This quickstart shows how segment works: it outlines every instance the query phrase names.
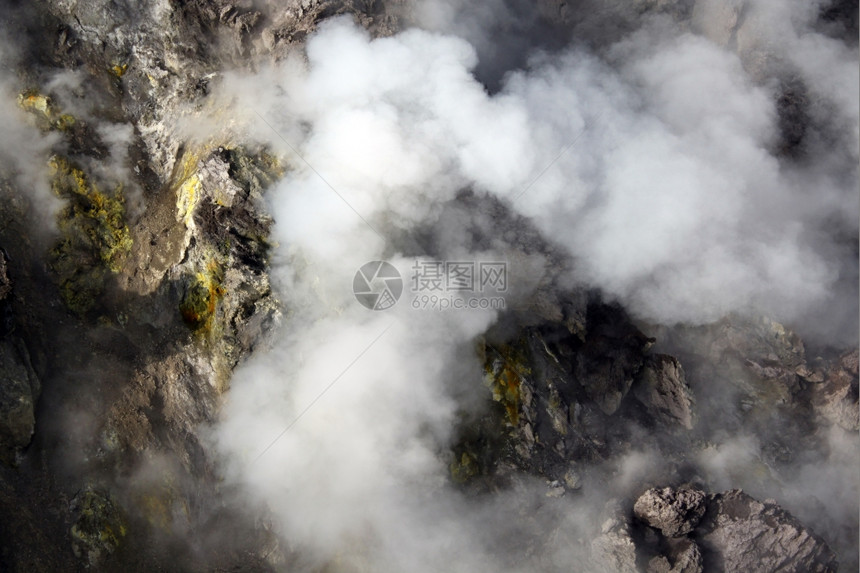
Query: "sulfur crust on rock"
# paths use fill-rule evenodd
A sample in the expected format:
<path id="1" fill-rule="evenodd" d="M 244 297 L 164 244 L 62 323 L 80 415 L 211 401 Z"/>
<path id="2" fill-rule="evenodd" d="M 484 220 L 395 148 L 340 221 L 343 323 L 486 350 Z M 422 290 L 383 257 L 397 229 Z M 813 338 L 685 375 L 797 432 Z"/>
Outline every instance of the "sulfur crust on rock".
<path id="1" fill-rule="evenodd" d="M 22 92 L 18 95 L 17 102 L 19 107 L 23 110 L 32 114 L 36 119 L 38 125 L 43 131 L 56 130 L 66 132 L 73 128 L 77 122 L 76 118 L 72 114 L 63 113 L 59 110 L 52 99 L 35 89 L 30 89 Z"/>
<path id="2" fill-rule="evenodd" d="M 108 273 L 120 273 L 132 248 L 132 239 L 126 221 L 125 205 L 122 186 L 118 185 L 112 194 L 103 192 L 88 178 L 84 171 L 62 156 L 53 156 L 49 161 L 52 189 L 55 194 L 68 202 L 58 215 L 58 226 L 61 233 L 61 240 L 51 253 L 51 264 L 58 275 L 63 299 L 69 309 L 79 314 L 84 314 L 94 306 L 96 297 L 101 293 Z"/>
<path id="3" fill-rule="evenodd" d="M 212 323 L 212 319 L 216 311 L 217 304 L 226 292 L 223 286 L 224 274 L 223 265 L 215 260 L 210 260 L 204 270 L 196 273 L 190 280 L 179 307 L 184 322 L 194 330 L 210 330 Z"/>
<path id="4" fill-rule="evenodd" d="M 108 554 L 112 553 L 119 547 L 127 533 L 126 520 L 120 508 L 109 495 L 87 487 L 72 503 L 77 507 L 79 514 L 77 519 L 70 529 L 75 554 L 81 557 L 86 557 L 90 565 L 96 565 Z"/>
<path id="5" fill-rule="evenodd" d="M 502 345 L 498 348 L 487 347 L 484 367 L 485 373 L 484 382 L 491 390 L 493 394 L 493 400 L 500 403 L 504 406 L 508 422 L 515 427 L 519 424 L 519 414 L 521 401 L 520 392 L 521 379 L 530 373 L 526 360 L 519 349 L 510 345 Z"/>

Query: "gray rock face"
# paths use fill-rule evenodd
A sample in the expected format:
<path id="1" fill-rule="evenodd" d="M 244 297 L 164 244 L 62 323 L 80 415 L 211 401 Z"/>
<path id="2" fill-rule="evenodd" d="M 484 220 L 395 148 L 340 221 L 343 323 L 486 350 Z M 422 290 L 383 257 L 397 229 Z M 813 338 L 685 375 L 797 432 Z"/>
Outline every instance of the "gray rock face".
<path id="1" fill-rule="evenodd" d="M 704 571 L 703 564 L 703 559 L 698 546 L 691 539 L 683 538 L 676 541 L 670 549 L 668 557 L 662 555 L 651 559 L 648 564 L 647 573 L 701 573 Z"/>
<path id="2" fill-rule="evenodd" d="M 660 426 L 679 426 L 689 430 L 693 428 L 695 420 L 693 395 L 686 381 L 684 371 L 679 361 L 673 357 L 665 355 L 655 355 L 648 357 L 633 386 L 633 394 L 644 407 L 653 421 Z"/>
<path id="3" fill-rule="evenodd" d="M 621 519 L 613 517 L 606 520 L 601 529 L 601 534 L 592 541 L 591 550 L 594 570 L 604 573 L 636 573 L 638 569 L 636 563 L 636 546 L 631 536 L 629 525 Z"/>
<path id="4" fill-rule="evenodd" d="M 633 512 L 639 521 L 659 531 L 662 535 L 657 545 L 659 554 L 649 560 L 647 568 L 649 573 L 698 573 L 702 571 L 836 572 L 835 556 L 826 543 L 805 527 L 794 517 L 772 502 L 760 502 L 739 490 L 709 495 L 694 489 L 665 487 L 650 489 L 640 496 L 634 505 Z"/>
<path id="5" fill-rule="evenodd" d="M 653 488 L 648 490 L 639 497 L 634 506 L 634 513 L 636 517 L 652 527 L 661 531 L 665 537 L 678 537 L 686 535 L 694 529 L 705 512 L 705 493 L 697 490 L 689 489 L 674 489 L 667 487 L 662 489 Z"/>
<path id="6" fill-rule="evenodd" d="M 809 374 L 813 381 L 812 392 L 812 404 L 816 411 L 829 421 L 838 425 L 849 431 L 856 432 L 860 427 L 860 408 L 858 408 L 858 351 L 854 350 L 843 355 L 830 366 L 827 371 Z"/>
<path id="7" fill-rule="evenodd" d="M 738 489 L 716 495 L 709 501 L 708 513 L 695 533 L 703 549 L 709 553 L 713 562 L 711 570 L 732 571 L 760 571 L 792 573 L 834 572 L 837 568 L 835 556 L 826 544 L 791 515 L 773 503 L 761 503 Z"/>

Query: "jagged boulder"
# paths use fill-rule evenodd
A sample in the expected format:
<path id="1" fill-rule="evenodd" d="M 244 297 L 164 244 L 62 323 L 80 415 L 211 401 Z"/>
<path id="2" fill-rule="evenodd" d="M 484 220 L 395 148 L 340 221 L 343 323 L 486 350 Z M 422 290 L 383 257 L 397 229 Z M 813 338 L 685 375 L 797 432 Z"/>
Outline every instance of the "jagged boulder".
<path id="1" fill-rule="evenodd" d="M 590 308 L 588 323 L 592 326 L 587 335 L 585 342 L 579 350 L 573 373 L 588 395 L 607 416 L 615 413 L 632 385 L 635 376 L 643 364 L 643 357 L 653 342 L 634 326 L 624 312 L 612 305 L 601 305 Z"/>
<path id="2" fill-rule="evenodd" d="M 648 525 L 661 531 L 663 535 L 670 538 L 684 536 L 691 532 L 699 522 L 706 510 L 705 502 L 707 497 L 704 492 L 693 489 L 682 488 L 677 490 L 669 487 L 660 489 L 656 488 L 649 489 L 638 498 L 634 506 L 634 513 L 636 517 Z"/>
<path id="3" fill-rule="evenodd" d="M 683 368 L 678 360 L 671 356 L 659 354 L 648 356 L 633 386 L 632 392 L 637 401 L 642 404 L 651 420 L 660 427 L 680 426 L 687 429 L 692 429 L 695 423 L 694 398 L 685 377 Z"/>
<path id="4" fill-rule="evenodd" d="M 790 514 L 771 501 L 760 502 L 738 489 L 712 495 L 695 489 L 666 487 L 649 489 L 638 498 L 633 507 L 635 518 L 662 534 L 649 550 L 644 544 L 639 550 L 658 554 L 648 561 L 647 572 L 652 573 L 699 573 L 703 571 L 724 571 L 813 572 L 824 573 L 837 571 L 836 557 L 827 544 Z"/>
<path id="5" fill-rule="evenodd" d="M 592 565 L 595 571 L 606 573 L 637 573 L 638 569 L 636 563 L 636 546 L 631 535 L 629 524 L 616 515 L 605 520 L 601 528 L 601 534 L 592 541 L 591 548 Z"/>
<path id="6" fill-rule="evenodd" d="M 856 432 L 860 427 L 860 408 L 858 408 L 858 349 L 844 354 L 829 367 L 823 374 L 817 377 L 813 374 L 813 380 L 819 382 L 813 385 L 812 394 L 812 404 L 816 411 L 830 421 L 850 431 Z"/>
<path id="7" fill-rule="evenodd" d="M 696 531 L 697 539 L 707 554 L 706 561 L 710 570 L 735 571 L 762 571 L 788 573 L 822 573 L 837 571 L 837 562 L 834 554 L 823 540 L 806 528 L 794 517 L 774 503 L 758 501 L 738 489 L 720 494 L 716 494 L 709 500 L 707 513 Z"/>
<path id="8" fill-rule="evenodd" d="M 486 335 L 487 341 L 482 349 L 486 385 L 491 391 L 498 423 L 465 430 L 473 444 L 461 443 L 455 449 L 455 458 L 460 459 L 464 450 L 485 461 L 480 466 L 495 473 L 508 465 L 567 484 L 578 482 L 567 478 L 571 460 L 590 462 L 606 459 L 615 451 L 629 447 L 628 427 L 613 421 L 624 416 L 619 410 L 646 358 L 653 340 L 641 332 L 619 306 L 601 301 L 599 297 L 572 292 L 552 321 L 540 315 L 535 325 L 524 327 L 517 322 L 522 316 L 507 316 L 501 327 L 492 329 Z M 504 340 L 513 323 L 520 333 L 517 339 Z M 497 464 L 498 459 L 506 459 L 509 464 Z M 482 446 L 487 443 L 496 444 L 492 449 Z M 504 440 L 497 439 L 501 427 Z"/>
<path id="9" fill-rule="evenodd" d="M 648 562 L 647 573 L 701 573 L 704 571 L 703 566 L 703 559 L 699 547 L 691 540 L 687 538 L 680 538 L 671 545 L 667 555 L 661 555 L 653 558 Z"/>

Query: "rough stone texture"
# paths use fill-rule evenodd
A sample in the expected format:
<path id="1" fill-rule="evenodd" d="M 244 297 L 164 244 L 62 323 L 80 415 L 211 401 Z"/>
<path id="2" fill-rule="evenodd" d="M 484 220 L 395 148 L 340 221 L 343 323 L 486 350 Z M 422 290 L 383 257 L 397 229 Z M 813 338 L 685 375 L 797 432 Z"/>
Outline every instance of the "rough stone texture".
<path id="1" fill-rule="evenodd" d="M 635 573 L 639 571 L 636 560 L 636 546 L 631 536 L 629 525 L 623 520 L 616 517 L 610 517 L 604 521 L 599 535 L 591 543 L 592 570 L 604 573 Z"/>
<path id="2" fill-rule="evenodd" d="M 647 573 L 701 573 L 704 571 L 703 566 L 703 559 L 700 551 L 696 543 L 685 537 L 674 542 L 669 552 L 669 557 L 661 555 L 653 558 L 648 562 Z"/>
<path id="3" fill-rule="evenodd" d="M 706 420 L 706 424 L 717 424 L 729 428 L 743 425 L 762 428 L 762 434 L 773 440 L 765 449 L 776 453 L 777 461 L 787 462 L 793 459 L 793 452 L 804 447 L 813 447 L 818 422 L 810 414 L 815 413 L 829 422 L 854 432 L 858 427 L 858 378 L 856 372 L 856 350 L 837 352 L 829 349 L 821 356 L 808 356 L 802 340 L 793 331 L 767 317 L 756 319 L 730 317 L 709 326 L 658 331 L 654 334 L 666 343 L 662 348 L 677 356 L 684 365 L 685 374 L 697 403 L 705 403 L 732 414 Z M 774 426 L 776 418 L 783 429 L 777 434 L 764 430 Z"/>
<path id="4" fill-rule="evenodd" d="M 603 302 L 597 297 L 573 293 L 564 302 L 560 302 L 556 321 L 543 319 L 548 313 L 544 310 L 533 326 L 521 328 L 519 337 L 505 342 L 487 342 L 484 347 L 485 382 L 495 403 L 494 418 L 481 420 L 480 426 L 463 429 L 466 438 L 455 449 L 455 460 L 462 460 L 464 453 L 477 462 L 475 475 L 499 474 L 501 468 L 518 468 L 563 483 L 577 483 L 579 479 L 569 479 L 570 460 L 596 462 L 628 447 L 630 438 L 624 425 L 612 421 L 645 359 L 652 340 L 636 328 L 621 308 Z M 571 327 L 571 316 L 583 317 Z M 503 323 L 497 328 L 504 333 L 510 326 Z M 496 331 L 491 331 L 486 338 L 496 339 Z M 457 464 L 452 469 L 460 473 Z"/>
<path id="5" fill-rule="evenodd" d="M 662 427 L 680 426 L 689 430 L 693 428 L 695 421 L 694 407 L 695 403 L 681 364 L 676 358 L 665 355 L 651 355 L 646 360 L 633 385 L 633 394 L 643 406 L 655 424 Z"/>
<path id="6" fill-rule="evenodd" d="M 665 537 L 678 537 L 686 535 L 694 529 L 704 514 L 706 509 L 705 502 L 706 496 L 704 492 L 692 489 L 675 489 L 667 487 L 661 489 L 653 488 L 648 490 L 639 497 L 634 506 L 634 513 L 636 517 L 652 527 L 661 531 Z"/>
<path id="7" fill-rule="evenodd" d="M 816 421 L 810 415 L 808 382 L 803 376 L 811 376 L 816 367 L 808 363 L 803 342 L 793 331 L 767 317 L 749 318 L 731 316 L 710 325 L 657 330 L 653 334 L 663 343 L 659 349 L 676 356 L 682 364 L 699 413 L 695 431 L 705 433 L 744 428 L 757 432 L 765 442 L 764 447 L 773 462 L 786 463 L 793 459 L 795 451 L 817 447 Z M 771 429 L 777 426 L 781 428 L 778 433 Z"/>
<path id="8" fill-rule="evenodd" d="M 858 407 L 858 351 L 855 350 L 844 354 L 832 362 L 829 368 L 822 373 L 809 373 L 810 377 L 819 382 L 814 383 L 811 391 L 813 408 L 828 420 L 850 431 L 855 432 L 860 428 L 860 407 Z"/>
<path id="9" fill-rule="evenodd" d="M 29 355 L 20 340 L 12 339 L 0 339 L 0 459 L 7 463 L 12 463 L 15 457 L 15 453 L 29 444 L 35 425 L 34 409 L 38 394 L 39 382 L 30 362 Z"/>
<path id="10" fill-rule="evenodd" d="M 40 380 L 33 367 L 28 349 L 25 343 L 15 332 L 15 321 L 12 309 L 13 283 L 9 276 L 7 260 L 4 250 L 0 249 L 0 461 L 14 464 L 17 453 L 29 444 L 35 429 L 35 407 L 40 391 Z"/>
<path id="11" fill-rule="evenodd" d="M 837 568 L 834 554 L 820 538 L 801 525 L 799 521 L 775 504 L 759 502 L 738 489 L 715 495 L 708 503 L 708 512 L 696 532 L 697 539 L 706 553 L 706 563 L 708 570 L 721 571 L 763 571 L 787 573 L 799 573 L 834 572 Z"/>
<path id="12" fill-rule="evenodd" d="M 588 321 L 594 324 L 589 331 L 572 375 L 582 384 L 591 399 L 596 402 L 605 414 L 610 415 L 617 411 L 633 382 L 634 377 L 641 367 L 644 353 L 653 341 L 647 337 L 626 320 L 627 318 L 610 307 L 596 311 L 597 320 Z"/>
<path id="13" fill-rule="evenodd" d="M 8 267 L 5 254 L 0 248 L 0 303 L 6 303 L 6 300 L 12 290 L 12 282 L 8 275 Z"/>
<path id="14" fill-rule="evenodd" d="M 70 530 L 73 552 L 91 566 L 98 566 L 106 556 L 114 552 L 127 532 L 124 515 L 107 493 L 88 488 L 77 495 L 71 502 L 71 508 L 76 517 L 75 521 Z"/>

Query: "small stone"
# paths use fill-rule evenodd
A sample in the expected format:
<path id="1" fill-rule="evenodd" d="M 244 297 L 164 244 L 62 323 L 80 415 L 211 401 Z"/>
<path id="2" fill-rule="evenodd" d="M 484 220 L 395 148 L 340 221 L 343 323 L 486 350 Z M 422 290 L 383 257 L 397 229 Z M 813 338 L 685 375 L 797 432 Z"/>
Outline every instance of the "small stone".
<path id="1" fill-rule="evenodd" d="M 581 489 L 582 485 L 582 478 L 578 471 L 575 468 L 571 467 L 565 474 L 563 479 L 566 486 L 571 490 L 575 491 Z"/>

